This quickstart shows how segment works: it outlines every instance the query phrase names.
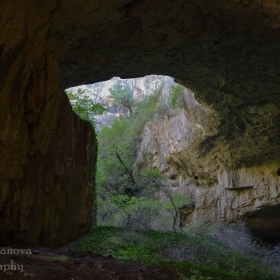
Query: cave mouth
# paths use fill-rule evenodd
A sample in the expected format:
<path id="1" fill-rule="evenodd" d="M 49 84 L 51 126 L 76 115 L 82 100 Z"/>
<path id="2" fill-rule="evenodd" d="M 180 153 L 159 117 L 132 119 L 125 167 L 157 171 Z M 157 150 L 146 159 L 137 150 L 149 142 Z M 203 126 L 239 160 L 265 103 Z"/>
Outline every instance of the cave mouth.
<path id="1" fill-rule="evenodd" d="M 251 231 L 254 236 L 266 242 L 273 243 L 277 242 L 277 240 L 279 244 L 280 236 L 280 205 L 277 205 L 273 206 L 265 207 L 251 214 L 247 217 L 247 225 L 248 227 Z"/>
<path id="2" fill-rule="evenodd" d="M 79 89 L 83 90 L 93 101 L 95 103 L 99 103 L 109 110 L 99 116 L 95 116 L 91 119 L 96 121 L 95 127 L 97 132 L 100 132 L 102 126 L 111 126 L 115 117 L 124 116 L 129 112 L 122 106 L 112 105 L 109 96 L 110 94 L 109 89 L 118 83 L 134 91 L 133 98 L 136 98 L 139 102 L 143 101 L 144 97 L 151 94 L 158 87 L 161 82 L 172 85 L 178 85 L 172 77 L 153 74 L 142 77 L 138 77 L 127 79 L 123 79 L 119 77 L 115 77 L 105 81 L 73 87 L 68 89 L 77 94 Z M 255 212 L 251 212 L 246 215 L 247 225 L 254 237 L 255 237 L 265 242 L 274 243 L 280 240 L 280 205 L 264 207 Z M 166 97 L 171 95 L 171 91 L 168 87 L 164 90 Z M 170 180 L 174 180 L 178 179 L 176 175 L 171 174 L 169 178 Z M 126 192 L 130 192 L 130 188 L 125 188 Z M 198 176 L 194 176 L 194 179 L 198 180 Z M 279 175 L 279 170 L 277 170 L 277 174 Z M 176 105 L 180 107 L 180 103 Z"/>

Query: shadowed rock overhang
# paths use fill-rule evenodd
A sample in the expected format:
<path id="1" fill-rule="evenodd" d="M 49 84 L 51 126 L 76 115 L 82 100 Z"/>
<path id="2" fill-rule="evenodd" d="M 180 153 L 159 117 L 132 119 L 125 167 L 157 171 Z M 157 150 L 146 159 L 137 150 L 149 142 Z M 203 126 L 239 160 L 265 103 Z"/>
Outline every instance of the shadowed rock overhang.
<path id="1" fill-rule="evenodd" d="M 273 1 L 159 1 L 140 0 L 142 1 L 111 1 L 110 4 L 99 1 L 87 3 L 71 3 L 62 0 L 53 13 L 47 39 L 49 48 L 58 60 L 60 67 L 63 87 L 105 80 L 113 76 L 134 77 L 155 73 L 171 76 L 194 92 L 197 101 L 216 109 L 221 122 L 219 134 L 226 141 L 241 137 L 245 130 L 248 115 L 249 119 L 256 111 L 250 107 L 268 106 L 268 118 L 278 118 L 279 107 L 280 65 L 280 21 L 279 17 L 280 5 Z M 260 131 L 261 137 L 268 137 L 267 141 L 263 139 L 259 141 L 258 136 L 248 142 L 233 141 L 233 149 L 246 144 L 246 152 L 241 148 L 230 161 L 234 165 L 246 162 L 253 164 L 257 161 L 262 162 L 264 158 L 279 157 L 278 141 L 280 132 L 274 126 Z M 205 154 L 215 145 L 217 135 L 209 140 L 202 148 Z M 246 116 L 240 115 L 240 111 L 247 110 Z M 229 151 L 221 151 L 226 158 Z M 256 146 L 262 146 L 257 152 Z M 239 142 L 237 147 L 234 142 Z M 248 104 L 250 109 L 245 108 Z"/>

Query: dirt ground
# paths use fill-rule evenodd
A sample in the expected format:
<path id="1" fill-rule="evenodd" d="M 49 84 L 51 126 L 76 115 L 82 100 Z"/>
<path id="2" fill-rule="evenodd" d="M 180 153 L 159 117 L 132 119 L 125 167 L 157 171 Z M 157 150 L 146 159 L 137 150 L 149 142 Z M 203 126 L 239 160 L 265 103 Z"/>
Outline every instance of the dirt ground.
<path id="1" fill-rule="evenodd" d="M 179 277 L 175 271 L 161 268 L 152 267 L 148 267 L 141 265 L 124 262 L 109 257 L 105 257 L 91 253 L 68 249 L 57 249 L 35 248 L 39 252 L 33 251 L 38 254 L 0 254 L 0 280 L 13 279 L 26 279 L 47 280 L 56 279 L 79 280 L 86 280 L 90 279 L 99 280 L 113 279 L 136 280 L 165 280 L 179 279 Z"/>

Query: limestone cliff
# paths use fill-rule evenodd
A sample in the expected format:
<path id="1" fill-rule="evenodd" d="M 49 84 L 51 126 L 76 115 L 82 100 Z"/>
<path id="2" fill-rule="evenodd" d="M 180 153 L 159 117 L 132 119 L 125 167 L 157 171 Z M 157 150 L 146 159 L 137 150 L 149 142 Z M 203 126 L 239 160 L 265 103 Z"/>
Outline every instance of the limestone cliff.
<path id="1" fill-rule="evenodd" d="M 270 158 L 262 156 L 262 163 L 258 159 L 254 162 L 247 151 L 255 140 L 259 141 L 258 147 L 251 156 L 257 156 L 262 147 L 269 149 L 268 137 L 262 131 L 275 128 L 275 133 L 270 135 L 270 141 L 277 142 L 278 133 L 277 128 L 279 122 L 280 112 L 277 103 L 252 104 L 236 108 L 240 120 L 234 124 L 232 119 L 222 122 L 215 110 L 200 104 L 196 101 L 191 91 L 184 89 L 183 97 L 184 103 L 184 108 L 174 110 L 170 109 L 168 115 L 161 120 L 153 121 L 146 126 L 138 155 L 138 163 L 143 162 L 150 168 L 157 167 L 173 181 L 173 185 L 177 185 L 173 190 L 190 196 L 196 201 L 193 212 L 189 212 L 186 218 L 187 222 L 196 222 L 221 220 L 232 221 L 239 219 L 246 219 L 250 228 L 258 236 L 267 237 L 280 234 L 280 220 L 279 216 L 280 198 L 280 178 L 279 173 L 280 161 L 270 154 Z M 242 137 L 234 135 L 234 130 L 242 130 Z"/>

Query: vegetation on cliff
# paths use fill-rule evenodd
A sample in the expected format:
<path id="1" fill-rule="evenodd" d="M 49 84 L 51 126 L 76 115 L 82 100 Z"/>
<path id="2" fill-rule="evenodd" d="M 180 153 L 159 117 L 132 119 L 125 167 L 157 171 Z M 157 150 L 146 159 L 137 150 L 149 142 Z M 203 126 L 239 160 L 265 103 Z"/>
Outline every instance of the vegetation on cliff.
<path id="1" fill-rule="evenodd" d="M 171 86 L 171 92 L 170 96 L 171 102 L 171 106 L 174 110 L 176 107 L 183 108 L 183 102 L 182 98 L 183 90 L 183 86 L 179 85 L 174 85 L 176 86 Z"/>
<path id="2" fill-rule="evenodd" d="M 136 103 L 133 97 L 133 93 L 132 89 L 123 85 L 119 83 L 115 83 L 110 89 L 109 87 L 110 96 L 116 103 L 120 104 L 128 109 L 131 116 L 133 108 Z"/>
<path id="3" fill-rule="evenodd" d="M 85 90 L 79 89 L 78 88 L 77 94 L 75 94 L 69 90 L 65 91 L 71 103 L 73 111 L 81 118 L 85 120 L 90 121 L 92 124 L 94 128 L 94 124 L 95 123 L 94 116 L 98 115 L 102 115 L 107 109 L 100 104 L 98 103 L 94 103 L 94 101 L 86 94 Z"/>

